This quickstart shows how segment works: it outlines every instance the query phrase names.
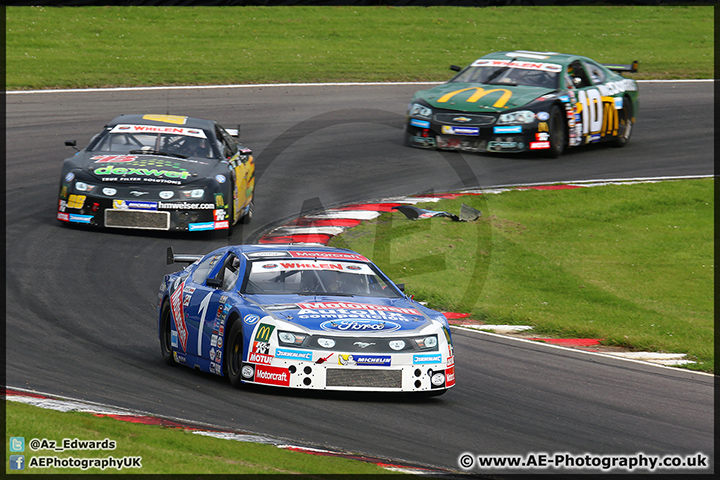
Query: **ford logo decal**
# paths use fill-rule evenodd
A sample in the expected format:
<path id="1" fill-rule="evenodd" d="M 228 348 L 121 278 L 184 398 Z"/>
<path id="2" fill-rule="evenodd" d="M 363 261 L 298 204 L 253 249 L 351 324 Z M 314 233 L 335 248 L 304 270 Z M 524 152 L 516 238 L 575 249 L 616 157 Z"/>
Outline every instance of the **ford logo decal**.
<path id="1" fill-rule="evenodd" d="M 356 319 L 346 319 L 344 320 L 335 320 L 323 322 L 320 326 L 323 330 L 328 331 L 359 332 L 371 332 L 375 331 L 392 332 L 400 329 L 400 325 L 394 322 L 389 321 Z"/>

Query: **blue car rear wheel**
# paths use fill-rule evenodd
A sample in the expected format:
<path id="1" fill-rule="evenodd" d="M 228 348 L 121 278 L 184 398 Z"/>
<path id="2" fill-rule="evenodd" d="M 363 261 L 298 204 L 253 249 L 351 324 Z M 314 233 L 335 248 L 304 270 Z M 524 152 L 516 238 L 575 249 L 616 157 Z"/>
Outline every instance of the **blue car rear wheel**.
<path id="1" fill-rule="evenodd" d="M 165 300 L 162 307 L 160 323 L 160 332 L 161 354 L 164 362 L 168 365 L 172 366 L 176 364 L 171 347 L 171 328 L 172 320 L 169 302 Z"/>

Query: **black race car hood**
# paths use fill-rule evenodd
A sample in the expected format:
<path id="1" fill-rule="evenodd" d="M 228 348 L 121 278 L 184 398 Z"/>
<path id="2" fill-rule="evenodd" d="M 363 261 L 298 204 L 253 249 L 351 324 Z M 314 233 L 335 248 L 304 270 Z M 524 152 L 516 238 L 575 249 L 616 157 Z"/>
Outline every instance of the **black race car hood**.
<path id="1" fill-rule="evenodd" d="M 161 184 L 180 185 L 189 183 L 212 174 L 219 164 L 219 160 L 201 159 L 185 159 L 161 155 L 109 154 L 93 152 L 81 152 L 78 156 L 84 157 L 76 160 L 84 171 L 99 181 L 104 183 Z"/>

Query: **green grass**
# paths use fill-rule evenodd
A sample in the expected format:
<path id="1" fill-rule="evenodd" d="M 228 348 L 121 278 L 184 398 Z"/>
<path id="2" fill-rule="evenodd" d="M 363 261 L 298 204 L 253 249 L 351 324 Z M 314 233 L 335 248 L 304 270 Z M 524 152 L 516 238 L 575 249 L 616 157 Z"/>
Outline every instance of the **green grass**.
<path id="1" fill-rule="evenodd" d="M 491 51 L 518 49 L 580 53 L 604 63 L 640 61 L 640 73 L 627 75 L 637 79 L 714 78 L 714 11 L 712 6 L 651 6 L 511 7 L 464 8 L 453 7 L 6 7 L 6 82 L 7 90 L 120 86 L 375 81 L 444 81 L 450 77 L 449 64 L 464 65 Z"/>
<path id="2" fill-rule="evenodd" d="M 532 325 L 537 332 L 565 337 L 603 338 L 605 344 L 641 350 L 687 353 L 700 363 L 691 368 L 714 372 L 714 179 L 703 179 L 629 185 L 615 185 L 555 191 L 519 191 L 464 197 L 419 206 L 429 209 L 459 214 L 461 202 L 484 212 L 479 221 L 463 223 L 440 217 L 409 222 L 400 212 L 386 213 L 331 240 L 331 246 L 346 246 L 368 256 L 395 281 L 407 284 L 406 291 L 435 309 L 471 313 L 473 318 L 489 323 Z"/>
<path id="3" fill-rule="evenodd" d="M 357 474 L 369 474 L 392 473 L 376 465 L 343 458 L 312 455 L 280 449 L 275 446 L 214 438 L 191 433 L 185 430 L 129 423 L 109 418 L 100 418 L 87 413 L 53 411 L 12 401 L 6 401 L 6 452 L 10 452 L 9 437 L 25 437 L 25 470 L 9 470 L 9 460 L 6 464 L 6 473 L 47 474 L 108 473 L 141 474 L 298 474 L 300 479 L 304 475 L 350 473 Z M 87 470 L 68 468 L 28 468 L 32 457 L 50 456 L 61 458 L 105 458 L 142 457 L 140 469 L 130 468 L 121 470 L 92 468 Z M 95 440 L 100 441 L 107 439 L 116 441 L 115 450 L 74 450 L 59 453 L 51 450 L 30 451 L 29 441 L 34 438 L 54 440 L 60 444 L 63 439 Z"/>

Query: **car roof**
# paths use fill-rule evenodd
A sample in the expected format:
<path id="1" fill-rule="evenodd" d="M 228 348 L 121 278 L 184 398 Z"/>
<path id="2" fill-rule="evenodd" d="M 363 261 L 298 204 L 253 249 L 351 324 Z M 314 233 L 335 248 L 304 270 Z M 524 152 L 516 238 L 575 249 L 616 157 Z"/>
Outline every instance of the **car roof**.
<path id="1" fill-rule="evenodd" d="M 206 130 L 213 131 L 216 122 L 209 120 L 190 117 L 177 115 L 147 114 L 129 114 L 115 117 L 107 126 L 113 126 L 119 124 L 149 125 L 158 126 L 166 126 L 171 125 L 192 128 L 198 128 Z"/>
<path id="2" fill-rule="evenodd" d="M 529 61 L 535 60 L 543 62 L 547 61 L 564 65 L 566 65 L 577 59 L 591 60 L 589 58 L 578 55 L 553 52 L 542 52 L 523 50 L 517 50 L 513 51 L 507 51 L 493 52 L 479 58 L 500 59 L 506 59 L 517 58 L 519 61 L 523 59 Z"/>
<path id="3" fill-rule="evenodd" d="M 251 257 L 253 253 L 258 253 L 257 258 L 263 258 L 263 253 L 272 252 L 284 253 L 293 252 L 301 252 L 318 253 L 318 256 L 323 257 L 323 254 L 330 254 L 333 256 L 325 258 L 345 259 L 346 260 L 369 261 L 366 257 L 350 249 L 330 247 L 321 245 L 299 244 L 246 244 L 228 247 L 238 254 L 245 254 Z M 311 256 L 306 258 L 313 258 Z"/>

